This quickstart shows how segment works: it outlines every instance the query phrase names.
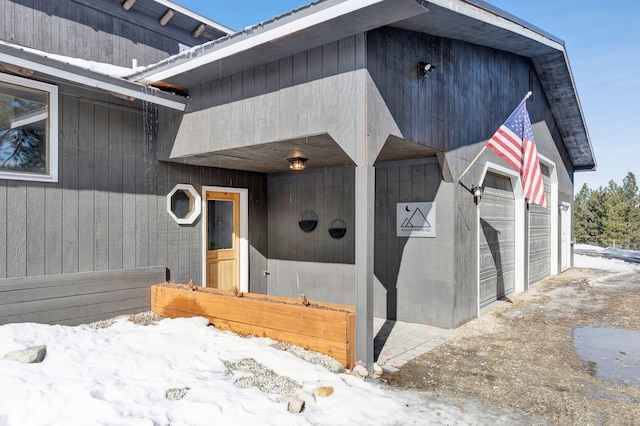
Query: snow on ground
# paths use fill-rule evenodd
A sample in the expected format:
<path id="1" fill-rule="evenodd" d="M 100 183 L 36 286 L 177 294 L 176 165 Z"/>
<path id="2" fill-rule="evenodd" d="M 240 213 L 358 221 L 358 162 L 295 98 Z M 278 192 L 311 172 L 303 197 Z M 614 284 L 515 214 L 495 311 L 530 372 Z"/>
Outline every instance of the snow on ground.
<path id="1" fill-rule="evenodd" d="M 609 247 L 605 248 L 580 244 L 574 247 L 574 266 L 580 268 L 587 268 L 604 270 L 617 273 L 626 273 L 633 272 L 638 270 L 638 263 L 640 263 L 640 252 L 636 251 L 618 249 Z"/>
<path id="2" fill-rule="evenodd" d="M 640 252 L 638 251 L 628 250 L 611 247 L 604 248 L 595 246 L 580 244 L 574 246 L 574 252 L 576 255 L 581 254 L 585 254 L 591 256 L 597 256 L 601 258 L 618 259 L 634 263 L 640 263 Z"/>
<path id="3" fill-rule="evenodd" d="M 0 426 L 55 425 L 269 425 L 330 424 L 335 425 L 430 424 L 474 424 L 474 417 L 446 405 L 426 403 L 424 393 L 392 391 L 375 382 L 363 380 L 352 375 L 332 373 L 322 367 L 305 362 L 288 352 L 271 347 L 274 341 L 262 338 L 245 338 L 209 327 L 203 318 L 161 320 L 157 325 L 143 326 L 122 318 L 110 327 L 101 329 L 25 323 L 0 326 Z M 334 387 L 333 395 L 318 399 L 300 414 L 289 414 L 286 403 L 277 402 L 277 395 L 263 393 L 258 388 L 240 388 L 233 382 L 249 373 L 228 370 L 224 362 L 235 362 L 250 357 L 279 375 L 289 377 L 302 386 L 300 391 L 310 395 L 320 386 Z M 25 364 L 1 359 L 7 352 L 47 344 L 47 356 L 41 364 Z M 169 388 L 190 388 L 182 400 L 169 400 L 164 396 Z"/>
<path id="4" fill-rule="evenodd" d="M 142 326 L 123 318 L 108 328 L 75 327 L 24 323 L 0 325 L 0 426 L 81 425 L 297 425 L 301 424 L 340 425 L 481 424 L 496 423 L 503 415 L 489 414 L 470 404 L 464 411 L 444 399 L 416 391 L 391 390 L 375 381 L 364 381 L 347 373 L 335 374 L 322 367 L 302 360 L 291 353 L 273 348 L 271 339 L 243 337 L 208 326 L 204 318 L 162 320 L 156 325 Z M 265 393 L 255 387 L 240 387 L 234 382 L 250 373 L 229 369 L 227 365 L 250 357 L 275 374 L 289 378 L 301 385 L 297 394 L 311 395 L 320 386 L 334 387 L 334 394 L 309 403 L 301 414 L 289 414 L 286 403 L 278 402 L 278 395 Z M 619 260 L 599 257 L 605 250 L 578 246 L 581 253 L 575 255 L 575 267 L 604 269 L 614 274 L 638 271 L 638 266 Z M 2 359 L 6 353 L 47 344 L 47 356 L 41 364 L 24 364 Z M 166 398 L 167 389 L 189 387 L 183 399 L 171 400 Z"/>

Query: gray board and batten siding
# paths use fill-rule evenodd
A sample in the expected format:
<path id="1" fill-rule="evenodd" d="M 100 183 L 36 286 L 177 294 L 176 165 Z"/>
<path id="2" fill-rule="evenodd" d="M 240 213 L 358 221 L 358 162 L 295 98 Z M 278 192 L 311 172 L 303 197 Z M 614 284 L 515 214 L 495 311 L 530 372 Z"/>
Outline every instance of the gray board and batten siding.
<path id="1" fill-rule="evenodd" d="M 355 171 L 353 167 L 337 167 L 316 169 L 294 174 L 282 173 L 268 175 L 268 220 L 269 226 L 267 294 L 296 298 L 304 293 L 308 299 L 355 306 Z M 303 231 L 298 222 L 307 212 L 313 212 L 318 220 L 316 228 L 310 232 Z M 343 238 L 333 238 L 328 231 L 333 222 L 339 220 L 347 227 Z"/>
<path id="2" fill-rule="evenodd" d="M 191 282 L 202 284 L 202 224 L 200 219 L 191 226 L 181 226 L 171 219 L 166 211 L 166 196 L 176 184 L 190 184 L 199 191 L 204 186 L 210 186 L 248 189 L 248 232 L 249 254 L 249 288 L 251 292 L 266 293 L 266 279 L 263 273 L 267 268 L 267 175 L 249 171 L 225 168 L 193 165 L 167 160 L 171 152 L 179 128 L 184 125 L 182 113 L 172 110 L 158 108 L 157 132 L 158 142 L 157 146 L 158 164 L 158 205 L 157 209 L 158 219 L 157 226 L 159 237 L 158 252 L 158 263 L 167 266 L 171 281 L 185 283 Z"/>
<path id="3" fill-rule="evenodd" d="M 119 2 L 109 2 L 90 0 L 0 0 L 0 39 L 14 44 L 55 54 L 126 67 L 131 67 L 134 58 L 140 66 L 152 64 L 180 52 L 180 45 L 193 46 L 201 42 L 162 26 L 161 32 L 152 30 L 150 25 L 145 26 L 131 13 L 125 13 Z M 159 26 L 156 20 L 152 25 Z"/>
<path id="4" fill-rule="evenodd" d="M 293 278 L 306 271 L 319 286 L 329 264 L 340 264 L 342 278 L 355 284 L 350 275 L 357 251 L 349 229 L 358 225 L 353 163 L 369 167 L 390 140 L 410 141 L 439 151 L 438 160 L 414 159 L 402 164 L 376 164 L 375 221 L 375 306 L 380 315 L 399 315 L 407 320 L 447 327 L 457 326 L 477 315 L 477 207 L 468 191 L 451 180 L 464 169 L 529 88 L 530 59 L 458 41 L 387 27 L 332 43 L 220 79 L 213 79 L 190 89 L 192 100 L 187 115 L 162 108 L 129 108 L 93 99 L 79 90 L 61 93 L 60 183 L 51 184 L 0 181 L 0 212 L 5 211 L 8 225 L 0 231 L 0 287 L 14 278 L 165 266 L 174 282 L 201 281 L 201 223 L 180 227 L 166 214 L 166 194 L 178 183 L 249 188 L 250 291 L 275 294 L 280 291 L 297 292 Z M 308 172 L 322 182 L 300 175 L 276 175 L 198 165 L 198 154 L 224 149 L 237 149 L 318 134 L 329 134 L 350 160 L 350 164 Z M 572 170 L 544 94 L 536 80 L 530 110 L 540 152 L 557 165 L 560 201 L 572 202 Z M 434 239 L 397 239 L 390 232 L 394 201 L 437 201 L 439 235 Z M 344 242 L 298 235 L 297 216 L 309 207 L 321 211 L 323 223 L 344 212 L 348 229 Z M 338 177 L 346 182 L 341 197 L 334 197 L 331 211 L 318 207 Z M 485 161 L 502 161 L 489 151 L 469 173 L 465 184 L 478 182 Z M 273 185 L 290 194 L 294 208 L 280 219 L 270 215 L 284 213 L 287 199 L 271 200 Z M 439 67 L 427 79 L 418 77 L 417 62 L 431 60 Z M 328 298 L 330 287 L 309 288 L 309 293 Z M 338 294 L 344 301 L 352 298 L 348 287 Z M 273 273 L 282 285 L 280 290 L 264 271 Z M 354 197 L 343 196 L 352 184 Z"/>
<path id="5" fill-rule="evenodd" d="M 237 168 L 270 172 L 286 170 L 281 167 L 266 170 L 262 165 L 269 159 L 260 157 L 262 146 L 320 135 L 330 135 L 339 157 L 330 165 L 341 166 L 354 164 L 363 153 L 363 143 L 357 143 L 363 138 L 365 115 L 364 109 L 365 95 L 363 36 L 358 35 L 321 46 L 228 76 L 212 79 L 187 89 L 194 100 L 189 105 L 171 150 L 165 153 L 166 158 L 197 164 L 227 167 L 235 157 L 246 158 L 249 154 L 251 160 L 237 165 Z M 286 166 L 286 155 L 277 159 L 279 166 Z M 310 158 L 308 166 L 313 167 L 313 161 L 325 159 L 321 157 Z M 217 157 L 216 152 L 231 155 Z"/>
<path id="6" fill-rule="evenodd" d="M 434 240 L 397 241 L 389 232 L 384 236 L 375 224 L 375 315 L 396 315 L 407 320 L 454 328 L 477 315 L 477 208 L 469 191 L 450 178 L 459 175 L 531 87 L 531 74 L 533 79 L 534 100 L 528 104 L 540 152 L 556 164 L 561 201 L 571 202 L 572 170 L 556 124 L 530 59 L 464 42 L 386 27 L 335 42 L 219 79 L 214 78 L 188 90 L 194 98 L 177 131 L 176 144 L 166 146 L 160 157 L 179 161 L 206 164 L 209 151 L 249 149 L 255 145 L 327 133 L 357 165 L 361 154 L 359 126 L 367 126 L 369 162 L 392 140 L 401 143 L 411 141 L 430 149 L 431 153 L 401 166 L 385 167 L 384 163 L 376 164 L 376 187 L 382 188 L 394 173 L 402 173 L 401 180 L 416 186 L 416 201 L 437 200 L 439 214 L 438 235 Z M 259 279 L 261 289 L 269 293 L 294 297 L 304 292 L 337 303 L 349 303 L 351 289 L 335 292 L 320 279 L 327 270 L 325 263 L 342 264 L 336 273 L 351 279 L 350 250 L 345 251 L 343 260 L 319 254 L 325 237 L 299 235 L 296 219 L 307 207 L 316 205 L 323 183 L 313 182 L 309 177 L 267 174 L 269 201 L 268 251 L 264 251 L 268 274 Z M 485 162 L 504 164 L 493 152 L 486 152 L 464 181 L 465 185 L 477 184 Z M 417 64 L 421 59 L 434 62 L 438 68 L 426 78 L 418 77 Z M 387 211 L 392 208 L 391 198 L 408 202 L 400 187 L 387 188 Z M 438 152 L 438 162 L 413 177 L 407 170 L 421 170 L 424 157 Z M 291 211 L 283 210 L 287 200 L 270 200 L 275 194 L 272 184 L 290 195 Z M 330 167 L 309 175 L 324 179 L 343 169 Z M 421 265 L 403 270 L 398 266 L 405 254 Z M 376 208 L 380 208 L 382 190 L 376 189 Z M 429 188 L 417 180 L 426 172 Z M 363 121 L 356 111 L 366 111 L 368 119 Z M 252 278 L 264 271 L 251 269 Z M 222 161 L 211 156 L 213 165 Z"/>
<path id="7" fill-rule="evenodd" d="M 452 296 L 447 312 L 436 319 L 428 318 L 427 323 L 449 327 L 458 326 L 477 315 L 477 208 L 468 189 L 472 185 L 482 185 L 480 178 L 487 161 L 508 168 L 506 163 L 490 150 L 486 150 L 459 185 L 456 179 L 518 104 L 530 88 L 535 95 L 528 105 L 539 152 L 556 165 L 559 202 L 572 202 L 573 182 L 573 168 L 562 142 L 562 138 L 531 60 L 513 54 L 458 41 L 390 27 L 384 27 L 367 33 L 367 68 L 374 84 L 369 93 L 369 136 L 390 129 L 389 117 L 402 138 L 432 147 L 443 153 L 441 190 L 455 184 L 446 197 L 455 221 L 453 252 L 438 257 L 433 267 L 451 270 Z M 437 68 L 425 78 L 418 77 L 417 64 L 420 60 L 435 64 Z M 371 100 L 378 96 L 383 100 L 371 106 Z M 377 135 L 376 140 L 384 140 L 384 135 Z M 425 252 L 425 261 L 432 259 Z M 375 300 L 376 308 L 382 302 Z M 380 268 L 376 263 L 376 275 Z"/>
<path id="8" fill-rule="evenodd" d="M 116 316 L 149 310 L 151 293 L 149 283 L 165 281 L 166 272 L 165 267 L 149 267 L 136 269 L 79 273 L 47 276 L 28 277 L 0 280 L 0 324 L 23 322 L 32 322 L 52 324 L 76 325 L 111 318 Z"/>
<path id="9" fill-rule="evenodd" d="M 28 321 L 69 323 L 99 319 L 127 311 L 136 312 L 150 309 L 149 286 L 170 278 L 178 282 L 198 281 L 201 274 L 201 234 L 199 222 L 191 227 L 181 227 L 171 220 L 166 211 L 166 194 L 178 183 L 241 187 L 250 189 L 250 239 L 253 270 L 265 269 L 266 235 L 266 179 L 257 173 L 164 163 L 157 160 L 158 134 L 163 134 L 160 143 L 164 143 L 172 126 L 180 121 L 175 112 L 149 106 L 129 107 L 107 102 L 112 98 L 99 96 L 94 92 L 60 86 L 59 107 L 59 174 L 57 183 L 47 183 L 0 180 L 0 216 L 6 219 L 0 229 L 0 299 L 9 300 L 19 291 L 21 300 L 33 299 L 33 303 L 20 303 L 12 306 L 10 314 L 0 305 L 0 321 Z M 90 289 L 84 289 L 83 277 L 94 272 L 98 283 Z M 34 307 L 47 312 L 46 305 L 53 306 L 50 319 L 43 313 L 34 312 Z M 127 299 L 137 302 L 123 302 L 119 308 L 115 301 Z M 170 124 L 159 132 L 159 126 L 168 120 Z M 79 294 L 71 296 L 75 284 Z M 93 319 L 88 313 L 95 312 Z"/>
<path id="10" fill-rule="evenodd" d="M 30 300 L 34 303 L 19 303 L 11 307 L 11 317 L 0 313 L 0 317 L 24 321 L 71 323 L 77 320 L 89 320 L 91 308 L 98 318 L 122 312 L 124 308 L 117 306 L 116 300 L 137 299 L 137 305 L 125 304 L 133 312 L 148 309 L 151 301 L 143 302 L 149 285 L 166 279 L 165 267 L 157 263 L 158 238 L 156 229 L 158 198 L 156 181 L 155 137 L 146 131 L 145 120 L 155 121 L 155 117 L 137 109 L 115 105 L 95 98 L 72 95 L 61 85 L 59 99 L 59 174 L 57 183 L 47 183 L 0 180 L 0 215 L 6 218 L 5 226 L 0 228 L 0 291 L 3 299 L 10 299 L 18 292 L 23 301 Z M 58 307 L 59 312 L 51 312 L 51 317 L 31 310 L 38 305 L 41 311 L 50 311 L 46 306 Z M 89 272 L 97 284 L 88 290 L 83 280 Z M 77 295 L 73 295 L 73 287 L 77 286 Z M 15 286 L 20 283 L 24 284 L 20 290 Z"/>
<path id="11" fill-rule="evenodd" d="M 453 185 L 443 182 L 441 170 L 435 156 L 427 159 L 385 163 L 376 166 L 375 226 L 374 297 L 374 316 L 402 321 L 450 326 L 452 319 L 452 308 L 455 288 L 453 283 L 454 235 L 455 217 L 451 214 Z M 397 236 L 396 205 L 404 202 L 434 202 L 436 209 L 436 238 L 410 238 Z"/>

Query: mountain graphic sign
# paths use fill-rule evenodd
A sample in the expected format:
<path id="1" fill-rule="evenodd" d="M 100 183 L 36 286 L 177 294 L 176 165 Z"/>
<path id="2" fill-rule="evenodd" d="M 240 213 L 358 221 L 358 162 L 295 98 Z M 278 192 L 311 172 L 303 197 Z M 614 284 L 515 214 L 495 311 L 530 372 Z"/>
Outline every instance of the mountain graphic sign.
<path id="1" fill-rule="evenodd" d="M 408 203 L 397 203 L 397 237 L 423 237 L 432 238 L 436 236 L 436 230 L 435 226 L 436 220 L 436 206 L 434 202 L 412 202 Z"/>

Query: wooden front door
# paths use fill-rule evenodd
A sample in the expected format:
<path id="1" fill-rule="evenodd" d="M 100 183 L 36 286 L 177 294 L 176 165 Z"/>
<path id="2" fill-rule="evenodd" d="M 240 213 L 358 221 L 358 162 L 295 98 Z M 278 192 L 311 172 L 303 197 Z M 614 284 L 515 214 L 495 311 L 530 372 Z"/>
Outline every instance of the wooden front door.
<path id="1" fill-rule="evenodd" d="M 206 286 L 231 291 L 234 287 L 240 289 L 239 276 L 240 250 L 240 194 L 236 192 L 223 192 L 207 191 L 206 198 Z"/>

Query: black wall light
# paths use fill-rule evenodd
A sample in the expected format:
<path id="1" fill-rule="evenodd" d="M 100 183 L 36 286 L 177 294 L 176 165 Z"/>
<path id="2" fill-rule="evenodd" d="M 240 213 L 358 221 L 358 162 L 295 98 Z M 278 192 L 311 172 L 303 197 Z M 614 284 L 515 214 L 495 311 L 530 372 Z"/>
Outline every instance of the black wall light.
<path id="1" fill-rule="evenodd" d="M 428 63 L 423 61 L 419 63 L 418 68 L 419 75 L 422 77 L 426 77 L 437 67 L 431 63 Z"/>
<path id="2" fill-rule="evenodd" d="M 473 193 L 475 203 L 478 204 L 479 204 L 483 194 L 483 187 L 479 186 L 472 186 L 471 189 L 472 195 Z"/>

